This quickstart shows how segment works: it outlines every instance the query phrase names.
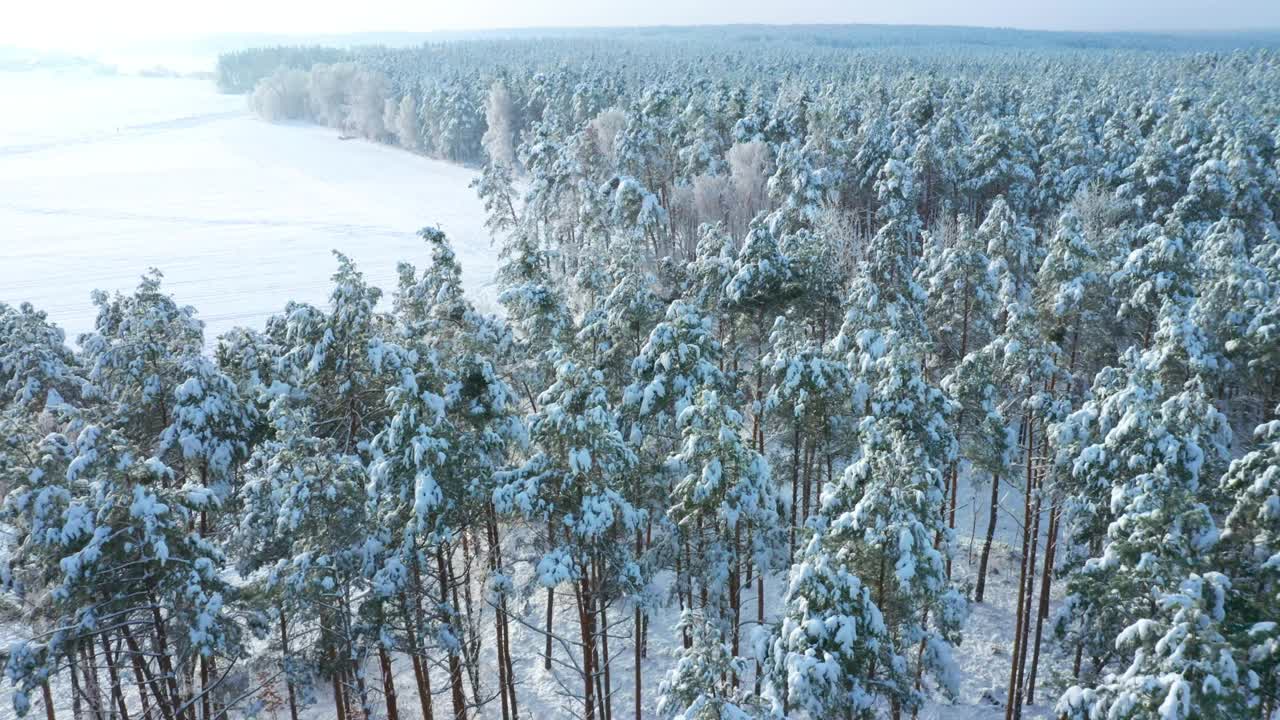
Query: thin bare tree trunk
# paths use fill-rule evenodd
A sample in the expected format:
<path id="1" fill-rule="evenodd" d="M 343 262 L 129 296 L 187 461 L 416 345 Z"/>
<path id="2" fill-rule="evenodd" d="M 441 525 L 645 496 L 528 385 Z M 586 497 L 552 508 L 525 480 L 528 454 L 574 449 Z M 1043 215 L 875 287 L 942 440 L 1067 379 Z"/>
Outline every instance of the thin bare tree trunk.
<path id="1" fill-rule="evenodd" d="M 612 720 L 612 696 L 611 673 L 611 659 L 608 642 L 609 625 L 608 614 L 608 607 L 606 603 L 600 601 L 599 605 L 600 621 L 600 631 L 602 662 L 604 689 L 602 700 L 604 704 L 604 720 Z"/>
<path id="2" fill-rule="evenodd" d="M 147 703 L 146 693 L 143 684 L 145 680 L 145 687 L 150 689 L 157 708 L 162 718 L 166 720 L 172 720 L 174 713 L 168 702 L 162 685 L 150 672 L 140 646 L 129 629 L 128 624 L 123 624 L 120 630 L 122 636 L 130 653 L 135 679 L 139 684 L 139 693 L 142 698 L 144 715 L 149 716 L 150 712 Z"/>
<path id="3" fill-rule="evenodd" d="M 642 612 L 638 606 L 635 611 L 634 628 L 634 702 L 635 720 L 642 720 L 642 659 L 643 625 Z"/>
<path id="4" fill-rule="evenodd" d="M 424 615 L 422 601 L 424 591 L 421 577 L 420 560 L 415 551 L 413 565 L 413 608 L 411 617 L 407 596 L 405 602 L 406 625 L 408 629 L 411 648 L 411 658 L 413 662 L 420 704 L 420 711 L 424 720 L 434 720 L 434 713 L 430 677 L 430 669 L 423 658 L 423 649 L 419 644 Z"/>
<path id="5" fill-rule="evenodd" d="M 1044 621 L 1048 619 L 1052 574 L 1056 556 L 1059 515 L 1059 508 L 1055 502 L 1050 511 L 1050 518 L 1044 565 L 1042 573 L 1039 608 L 1038 608 L 1035 640 L 1031 668 L 1026 693 L 1026 703 L 1033 705 L 1041 646 Z"/>
<path id="6" fill-rule="evenodd" d="M 78 651 L 77 647 L 78 643 L 74 640 L 71 649 L 68 653 L 68 660 L 70 680 L 72 688 L 72 706 L 73 720 L 83 720 L 83 709 L 81 703 L 81 689 L 78 677 L 77 660 Z"/>
<path id="7" fill-rule="evenodd" d="M 167 681 L 169 701 L 176 720 L 184 720 L 189 717 L 182 703 L 182 697 L 179 691 L 176 674 L 172 665 L 168 645 L 165 623 L 159 605 L 153 601 L 152 608 L 152 616 L 154 637 L 161 675 Z"/>
<path id="8" fill-rule="evenodd" d="M 420 653 L 421 649 L 418 644 L 418 634 L 416 630 L 416 620 L 412 617 L 409 607 L 409 599 L 406 593 L 404 600 L 404 617 L 407 630 L 410 649 L 410 657 L 413 668 L 420 706 L 420 714 L 424 720 L 433 720 L 433 711 L 428 670 L 424 667 Z"/>
<path id="9" fill-rule="evenodd" d="M 289 640 L 286 617 L 282 604 L 278 609 L 279 613 L 279 630 L 281 645 L 282 669 L 284 675 L 291 720 L 298 720 L 298 711 L 296 699 L 296 694 L 293 682 L 288 671 L 289 645 Z"/>
<path id="10" fill-rule="evenodd" d="M 1024 510 L 1021 560 L 1014 640 L 1005 712 L 1006 720 L 1014 720 L 1016 699 L 1020 696 L 1018 685 L 1020 677 L 1019 657 L 1021 658 L 1023 630 L 1026 619 L 1024 613 L 1029 565 L 1028 551 L 1030 546 L 1030 538 L 1032 505 L 1031 496 L 1034 491 L 1032 475 L 1033 469 L 1034 425 L 1029 416 L 1026 420 L 1027 443 L 1026 456 L 1026 481 L 1024 497 Z"/>
<path id="11" fill-rule="evenodd" d="M 1014 720 L 1020 720 L 1025 697 L 1024 684 L 1028 652 L 1036 569 L 1041 511 L 1041 498 L 1039 492 L 1039 479 L 1037 473 L 1031 535 L 1031 543 L 1028 555 L 1029 567 L 1026 580 L 1027 584 L 1025 606 L 1023 613 L 1024 619 L 1019 647 L 1020 651 L 1018 660 L 1017 687 L 1018 691 L 1015 697 Z"/>
<path id="12" fill-rule="evenodd" d="M 495 634 L 498 656 L 500 693 L 504 720 L 508 718 L 518 720 L 517 701 L 514 688 L 513 668 L 510 646 L 510 632 L 506 597 L 504 593 L 499 596 L 495 609 Z M 486 529 L 490 550 L 490 571 L 496 574 L 504 572 L 499 532 L 496 515 L 491 503 L 486 509 Z"/>
<path id="13" fill-rule="evenodd" d="M 448 660 L 454 716 L 456 720 L 466 720 L 466 704 L 460 660 L 456 651 L 450 650 Z M 450 603 L 451 573 L 446 562 L 444 549 L 442 545 L 436 548 L 437 567 L 441 589 L 441 597 L 442 603 L 446 604 Z M 456 614 L 456 605 L 454 610 Z"/>
<path id="14" fill-rule="evenodd" d="M 332 669 L 331 682 L 337 716 L 337 720 L 348 720 L 348 704 L 342 676 L 343 672 L 338 662 L 338 658 L 336 638 L 332 636 L 332 633 L 322 626 L 322 637 L 328 635 L 330 640 L 329 653 Z"/>
<path id="15" fill-rule="evenodd" d="M 545 643 L 544 660 L 544 670 L 552 670 L 552 653 L 554 610 L 554 588 L 549 586 L 547 590 Z M 548 520 L 548 543 L 554 543 L 556 535 L 554 520 Z"/>
<path id="16" fill-rule="evenodd" d="M 149 720 L 152 716 L 151 704 L 148 694 L 148 685 L 145 678 L 138 655 L 129 649 L 133 673 L 143 715 L 143 717 Z"/>
<path id="17" fill-rule="evenodd" d="M 111 685 L 111 694 L 121 720 L 129 720 L 128 708 L 123 693 L 123 688 L 119 676 L 115 659 L 107 633 L 103 630 L 99 636 L 108 670 L 108 675 Z"/>
<path id="18" fill-rule="evenodd" d="M 86 699 L 93 716 L 99 720 L 103 720 L 104 715 L 97 671 L 96 657 L 93 646 L 93 640 L 90 636 L 86 642 L 80 645 L 81 659 L 83 666 L 82 673 L 87 694 Z"/>
<path id="19" fill-rule="evenodd" d="M 791 506 L 791 518 L 789 534 L 789 563 L 794 563 L 798 521 L 797 517 L 799 496 L 799 476 L 800 454 L 800 424 L 797 418 L 793 423 L 792 483 Z"/>

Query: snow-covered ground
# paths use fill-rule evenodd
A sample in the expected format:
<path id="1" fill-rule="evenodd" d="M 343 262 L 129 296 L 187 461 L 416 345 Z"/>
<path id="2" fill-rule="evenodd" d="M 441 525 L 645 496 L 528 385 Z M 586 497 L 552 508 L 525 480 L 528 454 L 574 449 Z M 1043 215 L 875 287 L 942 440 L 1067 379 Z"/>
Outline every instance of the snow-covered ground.
<path id="1" fill-rule="evenodd" d="M 335 131 L 319 127 L 272 125 L 249 114 L 242 96 L 219 95 L 208 81 L 41 71 L 0 73 L 0 94 L 8 111 L 0 114 L 0 303 L 32 302 L 62 326 L 70 339 L 92 327 L 94 314 L 89 295 L 93 289 L 129 291 L 148 267 L 158 267 L 178 301 L 197 307 L 210 339 L 236 325 L 259 326 L 290 299 L 321 303 L 327 298 L 335 248 L 352 257 L 371 280 L 389 294 L 395 289 L 395 265 L 400 259 L 423 265 L 427 256 L 415 231 L 427 224 L 439 225 L 454 242 L 468 287 L 481 305 L 489 304 L 496 253 L 484 231 L 482 206 L 469 186 L 473 171 L 360 140 L 341 141 Z"/>

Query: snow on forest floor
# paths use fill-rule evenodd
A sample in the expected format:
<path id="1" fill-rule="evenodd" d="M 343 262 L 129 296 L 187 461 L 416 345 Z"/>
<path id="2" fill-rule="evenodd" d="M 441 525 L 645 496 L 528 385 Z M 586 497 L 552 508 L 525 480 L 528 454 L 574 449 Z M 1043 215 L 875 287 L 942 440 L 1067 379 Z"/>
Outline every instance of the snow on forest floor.
<path id="1" fill-rule="evenodd" d="M 195 306 L 205 323 L 208 342 L 237 324 L 259 328 L 290 299 L 324 304 L 336 264 L 330 250 L 345 252 L 388 297 L 395 290 L 397 261 L 425 264 L 428 255 L 415 231 L 431 223 L 448 233 L 464 269 L 464 280 L 479 305 L 492 306 L 492 278 L 497 254 L 484 230 L 482 205 L 469 186 L 474 171 L 361 140 L 340 141 L 335 130 L 311 126 L 273 125 L 251 116 L 242 96 L 218 95 L 209 81 L 43 72 L 0 72 L 0 93 L 8 107 L 24 109 L 0 116 L 0 303 L 32 302 L 66 330 L 69 340 L 92 328 L 95 312 L 90 300 L 91 290 L 131 291 L 148 266 L 165 272 L 164 286 L 182 303 Z"/>

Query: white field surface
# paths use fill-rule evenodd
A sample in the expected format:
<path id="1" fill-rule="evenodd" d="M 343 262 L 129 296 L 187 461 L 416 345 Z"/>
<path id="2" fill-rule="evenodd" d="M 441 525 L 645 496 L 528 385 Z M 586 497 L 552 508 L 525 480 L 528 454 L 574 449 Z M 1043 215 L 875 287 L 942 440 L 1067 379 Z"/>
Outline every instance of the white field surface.
<path id="1" fill-rule="evenodd" d="M 491 306 L 496 252 L 482 227 L 482 206 L 467 185 L 475 174 L 470 170 L 359 140 L 339 141 L 334 130 L 309 126 L 268 124 L 247 113 L 243 97 L 219 95 L 204 81 L 0 71 L 0 97 L 19 112 L 0 113 L 0 302 L 32 302 L 68 331 L 69 340 L 92 327 L 95 314 L 88 295 L 95 288 L 128 293 L 148 266 L 162 269 L 167 290 L 198 309 L 209 341 L 236 324 L 258 327 L 290 299 L 325 304 L 335 263 L 329 251 L 338 249 L 354 258 L 370 280 L 391 293 L 397 261 L 428 262 L 416 229 L 436 223 L 448 233 L 463 265 L 467 289 L 482 306 Z M 964 677 L 957 703 L 930 704 L 921 719 L 995 720 L 1004 711 L 982 700 L 987 688 L 1003 699 L 1013 635 L 1017 555 L 1011 547 L 1019 532 L 1022 497 L 1012 485 L 1003 488 L 999 532 L 987 602 L 974 607 L 956 658 Z M 545 595 L 540 592 L 511 608 L 522 617 L 512 630 L 521 718 L 572 718 L 574 704 L 563 692 L 580 690 L 570 671 L 544 672 L 540 658 Z M 658 684 L 680 650 L 675 603 L 652 618 L 649 656 L 644 662 L 644 716 L 655 717 Z M 633 717 L 631 614 L 620 606 L 611 615 L 615 718 Z M 964 582 L 977 570 L 969 539 L 976 532 L 980 546 L 989 490 L 962 482 L 955 569 Z M 1040 691 L 1024 717 L 1045 717 L 1056 695 L 1052 667 L 1063 666 L 1046 627 Z M 418 717 L 410 662 L 398 654 L 394 658 L 401 717 Z M 522 581 L 528 577 L 530 556 L 518 528 L 507 528 L 506 552 Z M 484 611 L 484 685 L 490 693 L 497 683 L 491 612 Z M 327 684 L 320 683 L 303 717 L 318 720 L 336 716 Z M 558 591 L 557 627 L 568 639 L 576 635 L 571 597 Z M 437 666 L 432 677 L 437 717 L 449 712 L 446 674 Z M 71 717 L 65 674 L 53 683 L 58 717 Z M 0 646 L 31 631 L 20 622 L 0 622 Z M 786 579 L 776 574 L 765 589 L 771 620 Z M 0 720 L 13 717 L 9 683 L 0 681 Z M 374 706 L 381 710 L 377 665 L 368 667 Z M 745 618 L 753 615 L 754 587 L 744 594 Z M 564 646 L 556 645 L 557 664 L 575 663 Z M 30 717 L 44 717 L 42 703 L 36 693 Z M 502 717 L 496 700 L 480 716 Z M 472 593 L 478 603 L 484 596 L 478 577 Z"/>
<path id="2" fill-rule="evenodd" d="M 194 305 L 205 322 L 207 342 L 236 325 L 258 327 L 290 299 L 323 304 L 327 298 L 335 248 L 352 257 L 368 279 L 389 294 L 395 290 L 395 264 L 403 259 L 422 267 L 428 256 L 416 230 L 433 223 L 448 233 L 462 264 L 468 289 L 481 306 L 491 305 L 491 283 L 497 254 L 483 228 L 483 206 L 469 187 L 474 171 L 361 140 L 340 141 L 335 130 L 310 126 L 269 124 L 249 114 L 243 96 L 219 95 L 209 81 L 45 72 L 0 72 L 0 95 L 9 111 L 0 114 L 0 303 L 32 302 L 66 330 L 69 342 L 92 327 L 95 313 L 89 297 L 92 289 L 129 292 L 148 267 L 164 272 L 164 286 L 180 303 Z"/>

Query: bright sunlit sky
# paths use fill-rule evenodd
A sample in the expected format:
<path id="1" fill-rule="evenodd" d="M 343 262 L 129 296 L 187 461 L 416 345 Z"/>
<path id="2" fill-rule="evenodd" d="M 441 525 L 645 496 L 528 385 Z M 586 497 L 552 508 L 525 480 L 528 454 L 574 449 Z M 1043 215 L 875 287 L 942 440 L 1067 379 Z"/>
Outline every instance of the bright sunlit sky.
<path id="1" fill-rule="evenodd" d="M 332 33 L 362 31 L 419 31 L 558 26 L 678 25 L 738 23 L 866 23 L 962 25 L 1072 30 L 1196 30 L 1280 28 L 1280 0 L 233 0 L 3 0 L 0 4 L 0 44 L 66 49 L 109 46 L 128 42 L 208 32 Z"/>

